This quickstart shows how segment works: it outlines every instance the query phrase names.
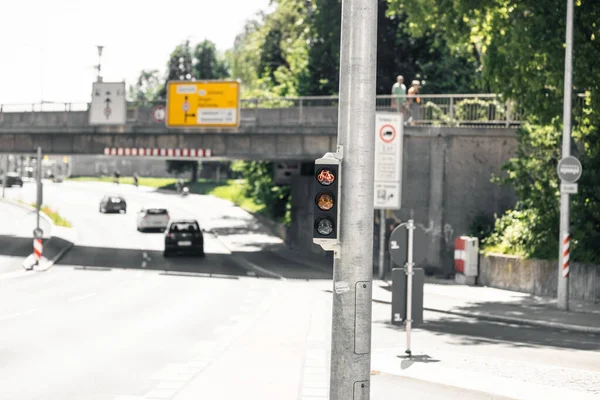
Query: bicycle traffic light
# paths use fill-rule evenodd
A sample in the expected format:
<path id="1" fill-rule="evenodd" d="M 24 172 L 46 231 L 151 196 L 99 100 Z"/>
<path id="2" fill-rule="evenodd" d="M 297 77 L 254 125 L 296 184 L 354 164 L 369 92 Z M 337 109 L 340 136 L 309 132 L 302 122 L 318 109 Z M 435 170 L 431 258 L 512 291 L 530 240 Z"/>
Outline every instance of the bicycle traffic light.
<path id="1" fill-rule="evenodd" d="M 339 235 L 341 180 L 341 161 L 333 156 L 330 152 L 315 161 L 314 187 L 314 210 L 313 233 L 313 242 L 319 245 L 325 250 L 334 250 L 339 243 Z"/>

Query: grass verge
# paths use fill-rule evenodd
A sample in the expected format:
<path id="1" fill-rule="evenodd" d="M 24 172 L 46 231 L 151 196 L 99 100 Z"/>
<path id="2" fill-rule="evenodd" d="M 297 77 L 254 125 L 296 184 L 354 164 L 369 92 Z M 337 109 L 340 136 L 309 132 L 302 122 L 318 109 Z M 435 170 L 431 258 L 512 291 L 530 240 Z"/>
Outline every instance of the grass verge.
<path id="1" fill-rule="evenodd" d="M 230 201 L 236 205 L 250 212 L 257 213 L 263 212 L 265 206 L 257 204 L 250 198 L 246 197 L 243 190 L 244 180 L 229 180 L 218 183 L 214 180 L 200 179 L 196 182 L 187 184 L 191 194 L 213 195 L 216 197 Z M 139 178 L 139 185 L 151 187 L 163 190 L 176 190 L 177 178 Z M 114 178 L 110 176 L 102 177 L 81 177 L 69 178 L 69 180 L 78 181 L 113 182 Z M 121 177 L 119 180 L 120 184 L 133 184 L 133 177 Z"/>
<path id="2" fill-rule="evenodd" d="M 53 222 L 57 226 L 69 228 L 72 228 L 72 223 L 63 217 L 56 211 L 49 206 L 41 204 L 41 211 L 49 217 Z M 21 201 L 19 201 L 23 204 L 25 204 L 35 208 L 37 207 L 36 203 L 28 203 Z"/>

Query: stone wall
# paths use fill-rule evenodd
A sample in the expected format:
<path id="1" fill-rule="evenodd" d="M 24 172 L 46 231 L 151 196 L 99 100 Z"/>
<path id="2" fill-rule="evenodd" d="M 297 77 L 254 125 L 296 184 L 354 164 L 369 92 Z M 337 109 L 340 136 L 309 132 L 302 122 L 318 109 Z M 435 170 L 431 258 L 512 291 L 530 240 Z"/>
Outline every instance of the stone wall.
<path id="1" fill-rule="evenodd" d="M 482 285 L 527 293 L 540 296 L 557 297 L 558 261 L 536 260 L 526 260 L 518 257 L 501 255 L 490 255 L 486 256 L 480 255 L 478 283 Z M 600 265 L 594 265 L 575 263 L 571 263 L 570 268 L 569 291 L 569 298 L 577 300 L 584 300 L 600 302 Z"/>

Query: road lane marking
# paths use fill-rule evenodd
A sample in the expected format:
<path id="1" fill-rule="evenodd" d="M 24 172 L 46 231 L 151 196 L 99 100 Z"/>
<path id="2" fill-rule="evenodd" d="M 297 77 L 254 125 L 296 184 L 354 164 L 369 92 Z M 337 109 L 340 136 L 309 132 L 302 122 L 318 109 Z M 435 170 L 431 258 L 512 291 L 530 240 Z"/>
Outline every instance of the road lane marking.
<path id="1" fill-rule="evenodd" d="M 70 302 L 73 302 L 85 299 L 91 297 L 95 296 L 97 294 L 95 293 L 90 293 L 82 295 L 73 297 L 67 300 Z"/>
<path id="2" fill-rule="evenodd" d="M 31 314 L 39 310 L 37 309 L 31 309 L 26 311 L 15 313 L 2 316 L 0 316 L 0 321 L 6 320 L 19 317 L 22 316 Z"/>

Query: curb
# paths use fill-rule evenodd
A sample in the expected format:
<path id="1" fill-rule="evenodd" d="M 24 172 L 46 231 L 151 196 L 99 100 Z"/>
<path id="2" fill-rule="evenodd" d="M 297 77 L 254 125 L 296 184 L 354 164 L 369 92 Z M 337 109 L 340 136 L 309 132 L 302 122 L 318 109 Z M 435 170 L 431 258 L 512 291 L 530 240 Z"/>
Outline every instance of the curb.
<path id="1" fill-rule="evenodd" d="M 320 272 L 329 273 L 333 273 L 333 268 L 322 267 L 316 264 L 317 263 L 313 264 L 308 261 L 299 258 L 295 258 L 290 254 L 285 251 L 277 250 L 272 252 L 273 253 L 289 261 L 298 263 L 306 267 Z"/>
<path id="2" fill-rule="evenodd" d="M 524 319 L 520 318 L 506 317 L 502 317 L 483 314 L 477 314 L 430 308 L 424 307 L 423 310 L 425 311 L 445 314 L 477 319 L 478 320 L 490 322 L 509 323 L 517 325 L 559 329 L 582 333 L 587 333 L 600 334 L 600 327 L 590 327 L 578 325 L 572 325 L 556 322 Z M 391 305 L 390 301 L 373 298 L 372 301 L 376 303 Z"/>
<path id="3" fill-rule="evenodd" d="M 32 212 L 37 212 L 36 208 L 26 204 L 24 204 L 14 200 L 5 198 L 1 198 L 0 201 L 25 209 Z M 51 227 L 51 232 L 55 226 L 56 226 L 50 217 L 42 211 L 40 209 L 40 217 L 44 219 Z"/>
<path id="4" fill-rule="evenodd" d="M 63 240 L 67 241 L 69 244 L 62 249 L 53 259 L 49 261 L 45 268 L 36 270 L 34 269 L 33 271 L 41 272 L 45 272 L 47 271 L 54 265 L 70 250 L 74 247 L 74 243 L 70 241 L 68 241 L 63 238 Z"/>
<path id="5" fill-rule="evenodd" d="M 228 250 L 233 261 L 239 266 L 245 270 L 263 274 L 277 279 L 284 280 L 288 279 L 281 275 L 261 267 L 234 253 L 225 242 L 225 241 L 221 239 L 217 232 L 211 231 L 210 233 Z"/>
<path id="6" fill-rule="evenodd" d="M 424 307 L 424 311 L 434 312 L 465 317 L 478 319 L 484 321 L 506 323 L 510 323 L 518 325 L 534 326 L 538 327 L 560 329 L 583 333 L 595 333 L 600 334 L 600 327 L 591 327 L 576 325 L 570 325 L 557 322 L 533 320 L 509 317 L 501 317 L 489 315 L 468 313 L 446 310 L 428 308 Z"/>

